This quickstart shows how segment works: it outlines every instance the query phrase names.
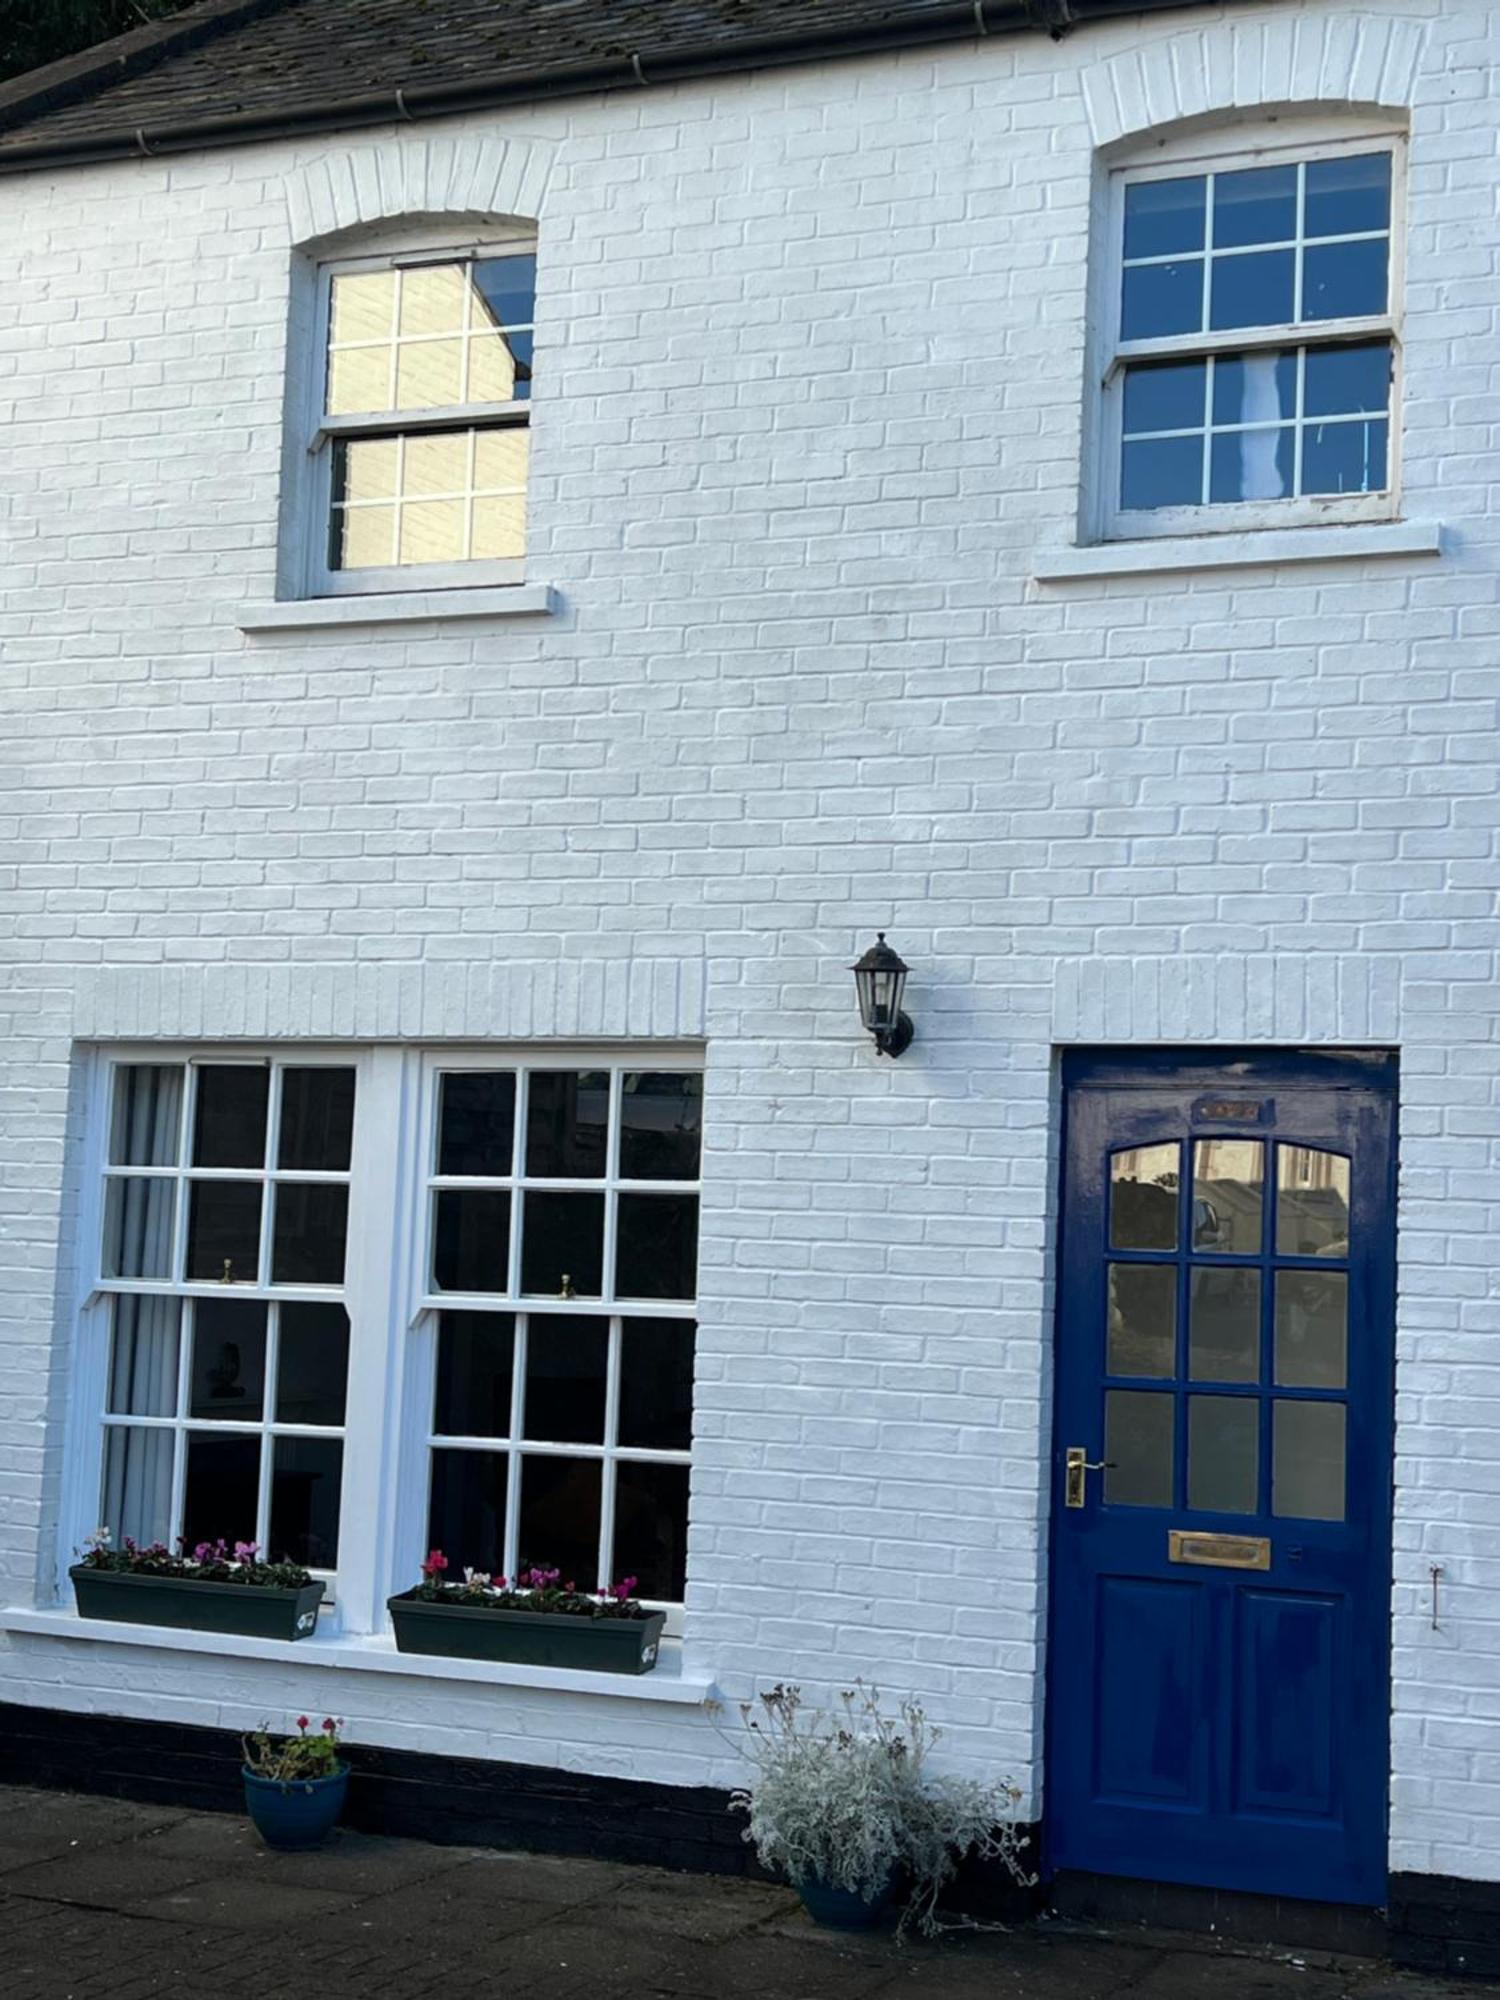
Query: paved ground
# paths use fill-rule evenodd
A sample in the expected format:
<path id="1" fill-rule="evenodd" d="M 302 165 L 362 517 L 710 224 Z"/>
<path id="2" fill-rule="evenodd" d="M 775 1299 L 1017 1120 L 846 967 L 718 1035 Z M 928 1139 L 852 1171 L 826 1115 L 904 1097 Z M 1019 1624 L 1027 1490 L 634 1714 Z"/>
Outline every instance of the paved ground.
<path id="1" fill-rule="evenodd" d="M 1487 1989 L 1407 1977 L 1368 1962 L 1292 1954 L 1234 1955 L 1201 1940 L 1146 1932 L 1112 1937 L 1056 1926 L 898 1945 L 887 1935 L 853 1940 L 814 1930 L 789 1892 L 748 1883 L 615 1866 L 340 1835 L 312 1856 L 271 1855 L 240 1819 L 0 1786 L 0 1994 L 7 2000 L 146 2000 L 146 1996 L 315 2000 L 426 2000 L 426 1996 L 516 1996 L 516 2000 L 1124 2000 L 1477 2000 Z"/>

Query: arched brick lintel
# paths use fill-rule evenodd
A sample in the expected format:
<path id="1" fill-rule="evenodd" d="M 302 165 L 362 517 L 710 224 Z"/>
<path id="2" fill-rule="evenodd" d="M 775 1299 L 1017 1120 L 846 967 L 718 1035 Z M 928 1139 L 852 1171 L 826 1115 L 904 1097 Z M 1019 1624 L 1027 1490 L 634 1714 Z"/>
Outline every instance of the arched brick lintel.
<path id="1" fill-rule="evenodd" d="M 1213 22 L 1201 28 L 1136 47 L 1084 68 L 1079 79 L 1095 147 L 1114 147 L 1148 131 L 1206 117 L 1230 116 L 1260 107 L 1357 105 L 1409 110 L 1415 95 L 1427 23 L 1411 17 L 1353 13 L 1310 15 L 1287 11 L 1274 17 Z"/>
<path id="2" fill-rule="evenodd" d="M 555 148 L 546 141 L 456 137 L 395 146 L 377 143 L 323 155 L 287 177 L 286 193 L 292 242 L 303 247 L 354 230 L 404 218 L 449 216 L 536 219 L 541 212 Z"/>

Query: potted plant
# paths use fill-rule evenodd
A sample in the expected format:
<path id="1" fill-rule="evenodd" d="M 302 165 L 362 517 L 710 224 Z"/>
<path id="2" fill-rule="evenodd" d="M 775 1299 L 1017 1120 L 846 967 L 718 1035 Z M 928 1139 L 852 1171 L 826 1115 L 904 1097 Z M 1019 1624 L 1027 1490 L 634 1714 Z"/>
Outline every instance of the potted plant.
<path id="1" fill-rule="evenodd" d="M 78 1560 L 69 1570 L 80 1617 L 293 1640 L 313 1634 L 325 1585 L 296 1564 L 265 1561 L 254 1543 L 201 1542 L 189 1553 L 183 1541 L 175 1554 L 161 1542 L 142 1548 L 129 1538 L 116 1550 L 107 1527 L 91 1536 Z"/>
<path id="2" fill-rule="evenodd" d="M 435 1549 L 421 1566 L 423 1582 L 388 1601 L 399 1651 L 628 1674 L 646 1673 L 656 1665 L 666 1614 L 645 1609 L 632 1595 L 637 1581 L 632 1576 L 599 1592 L 580 1591 L 555 1568 L 529 1567 L 511 1580 L 466 1568 L 462 1582 L 445 1580 L 448 1561 Z"/>
<path id="3" fill-rule="evenodd" d="M 882 1710 L 879 1693 L 857 1682 L 830 1715 L 804 1710 L 799 1688 L 779 1685 L 741 1708 L 755 1780 L 731 1797 L 731 1808 L 749 1815 L 744 1835 L 765 1867 L 786 1876 L 816 1923 L 838 1929 L 865 1929 L 878 1921 L 903 1880 L 909 1889 L 899 1924 L 930 1935 L 941 1928 L 935 1912 L 939 1896 L 966 1855 L 999 1860 L 1019 1884 L 1031 1884 L 1022 1864 L 1015 1808 L 1020 1796 L 1014 1785 L 932 1773 L 925 1760 L 938 1735 L 915 1702 L 904 1702 L 894 1718 Z"/>
<path id="4" fill-rule="evenodd" d="M 296 1718 L 298 1735 L 273 1738 L 265 1728 L 242 1740 L 244 1757 L 242 1773 L 247 1807 L 253 1823 L 268 1847 L 286 1851 L 301 1851 L 320 1845 L 340 1817 L 346 1798 L 349 1769 L 340 1752 L 338 1719 L 325 1716 L 321 1731 L 309 1734 L 310 1720 L 305 1714 Z"/>

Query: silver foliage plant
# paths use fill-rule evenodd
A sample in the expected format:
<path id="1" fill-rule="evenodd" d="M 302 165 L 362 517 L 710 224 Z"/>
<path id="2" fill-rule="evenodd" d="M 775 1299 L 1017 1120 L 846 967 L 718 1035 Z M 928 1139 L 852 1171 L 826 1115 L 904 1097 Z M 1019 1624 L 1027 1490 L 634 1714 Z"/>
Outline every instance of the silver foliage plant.
<path id="1" fill-rule="evenodd" d="M 902 1871 L 912 1888 L 899 1925 L 931 1936 L 942 1928 L 936 1914 L 939 1897 L 967 1853 L 1000 1861 L 1019 1884 L 1033 1881 L 1021 1862 L 1021 1837 L 1014 1813 L 1021 1794 L 1009 1781 L 996 1784 L 926 1770 L 927 1755 L 940 1734 L 915 1701 L 903 1701 L 894 1716 L 884 1711 L 878 1691 L 858 1681 L 829 1713 L 806 1709 L 797 1686 L 778 1686 L 740 1707 L 746 1730 L 746 1751 L 758 1774 L 750 1786 L 733 1793 L 730 1807 L 749 1816 L 744 1836 L 767 1869 L 783 1873 L 796 1886 L 807 1880 L 843 1889 L 871 1902 L 883 1896 Z"/>

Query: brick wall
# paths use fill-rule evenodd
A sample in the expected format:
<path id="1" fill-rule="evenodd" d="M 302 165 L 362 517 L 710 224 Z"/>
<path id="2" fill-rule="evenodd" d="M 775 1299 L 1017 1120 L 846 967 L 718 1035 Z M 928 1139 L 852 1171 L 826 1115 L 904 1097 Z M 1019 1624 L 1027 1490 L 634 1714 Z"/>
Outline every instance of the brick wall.
<path id="1" fill-rule="evenodd" d="M 1329 4 L 1229 9 L 521 111 L 488 119 L 0 180 L 0 533 L 3 537 L 5 1114 L 0 1143 L 0 1598 L 46 1601 L 54 1571 L 79 1148 L 75 1048 L 80 1037 L 707 1035 L 710 1097 L 688 1652 L 734 1699 L 775 1678 L 918 1691 L 966 1763 L 1038 1782 L 1057 1043 L 1152 1040 L 1397 1043 L 1403 1079 L 1393 1867 L 1500 1879 L 1500 1360 L 1496 865 L 1499 365 L 1493 15 L 1480 0 L 1350 10 Z M 1404 481 L 1408 513 L 1446 522 L 1445 554 L 1037 585 L 1035 556 L 1069 541 L 1077 507 L 1093 149 L 1158 121 L 1326 97 L 1412 110 Z M 289 279 L 298 243 L 483 180 L 524 188 L 542 233 L 531 572 L 561 593 L 554 617 L 245 637 L 239 608 L 274 595 Z M 0 1699 L 235 1727 L 291 1705 L 337 1709 L 365 1741 L 687 1784 L 727 1783 L 735 1762 L 707 1715 L 641 1703 L 236 1664 L 19 1636 L 0 1641 Z M 847 964 L 879 923 L 910 959 L 919 1041 L 899 1065 L 879 1062 L 855 1028 Z M 1430 1563 L 1445 1567 L 1439 1630 L 1430 1624 Z"/>

